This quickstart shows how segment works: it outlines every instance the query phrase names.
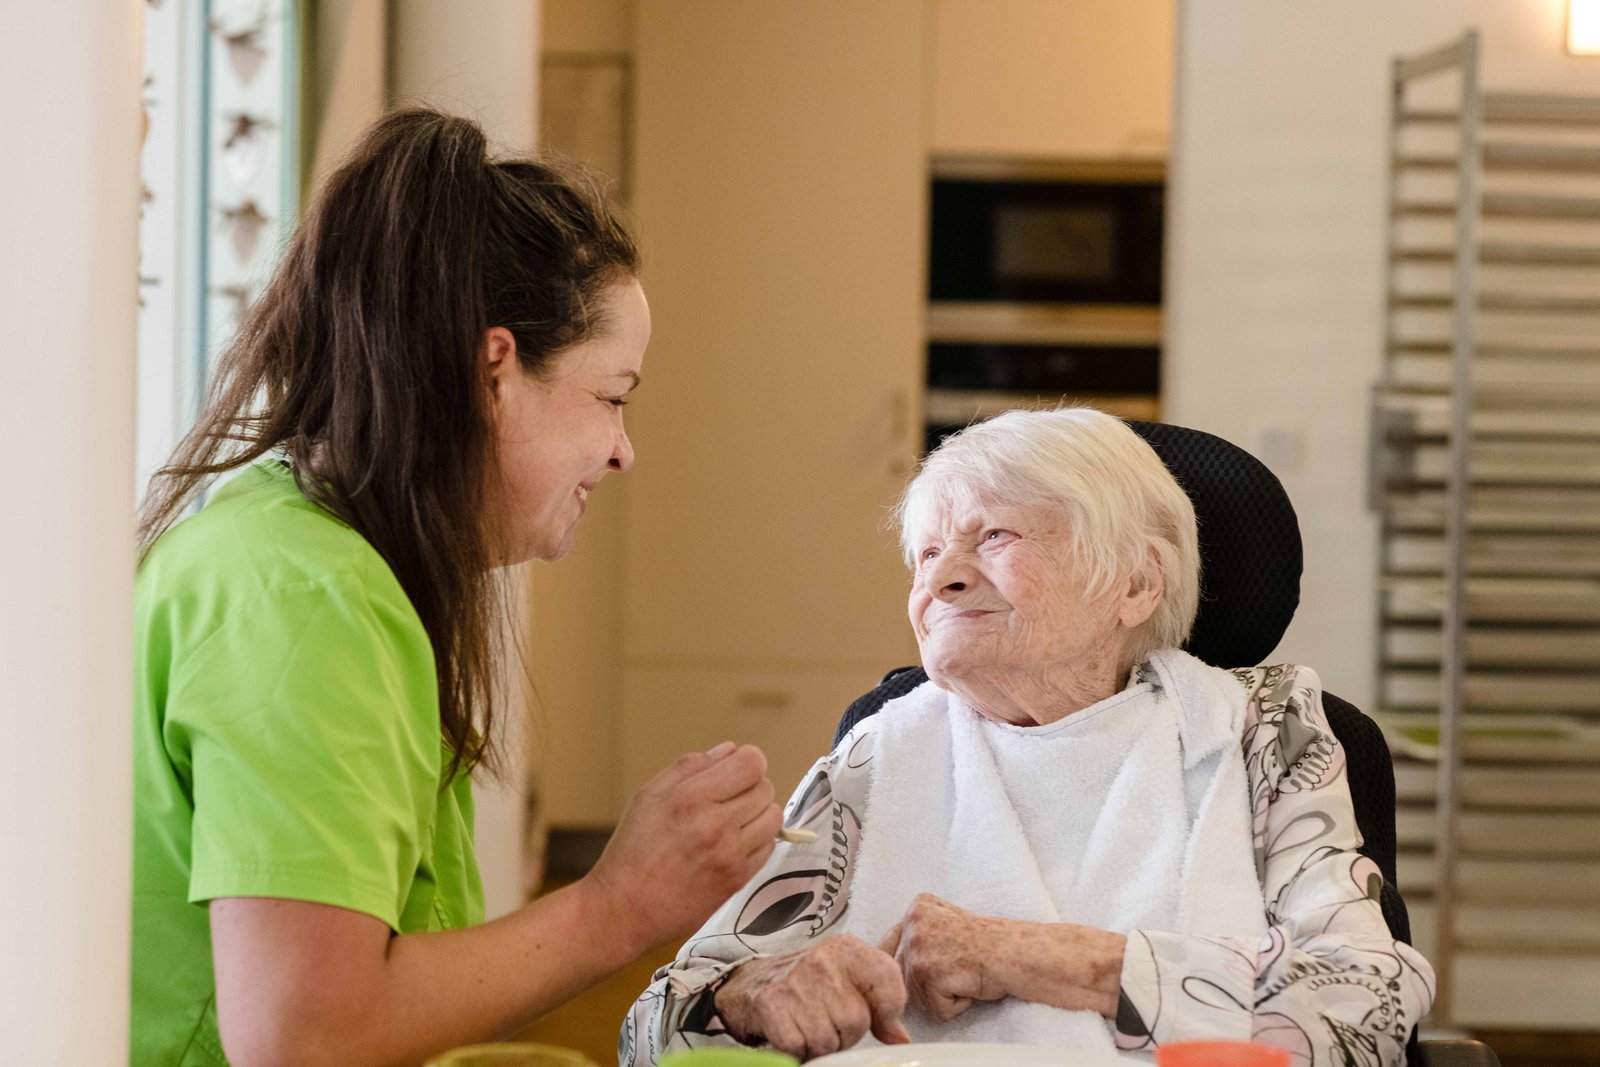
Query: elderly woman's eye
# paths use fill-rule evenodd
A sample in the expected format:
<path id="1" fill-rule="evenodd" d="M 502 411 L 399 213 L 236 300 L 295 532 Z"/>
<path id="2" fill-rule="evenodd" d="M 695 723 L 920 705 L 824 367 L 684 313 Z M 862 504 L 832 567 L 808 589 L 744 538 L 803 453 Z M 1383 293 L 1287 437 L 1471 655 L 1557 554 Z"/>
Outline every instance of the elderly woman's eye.
<path id="1" fill-rule="evenodd" d="M 931 547 L 922 550 L 919 555 L 919 562 L 926 562 L 934 558 L 938 555 L 938 549 Z"/>
<path id="2" fill-rule="evenodd" d="M 1015 535 L 1010 531 L 1002 529 L 990 529 L 984 533 L 983 538 L 984 542 L 990 542 L 1007 539 Z"/>

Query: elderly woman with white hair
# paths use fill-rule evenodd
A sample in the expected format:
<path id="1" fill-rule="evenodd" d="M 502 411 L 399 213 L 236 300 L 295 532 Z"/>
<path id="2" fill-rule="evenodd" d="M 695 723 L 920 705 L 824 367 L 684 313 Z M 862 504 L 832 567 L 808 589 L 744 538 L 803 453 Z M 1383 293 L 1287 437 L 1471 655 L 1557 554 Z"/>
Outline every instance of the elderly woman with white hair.
<path id="1" fill-rule="evenodd" d="M 1379 910 L 1379 869 L 1361 853 L 1342 751 L 1323 714 L 1319 678 L 1304 666 L 1220 671 L 1180 651 L 1197 613 L 1199 565 L 1194 508 L 1151 448 L 1121 421 L 1091 409 L 1009 413 L 956 434 L 926 458 L 897 511 L 911 579 L 909 614 L 929 681 L 858 724 L 802 781 L 785 812 L 786 826 L 818 830 L 815 842 L 780 845 L 762 871 L 710 919 L 640 997 L 622 1027 L 620 1063 L 650 1065 L 665 1051 L 736 1043 L 765 1044 L 806 1058 L 873 1041 L 1008 1041 L 1138 1053 L 1186 1039 L 1255 1040 L 1287 1048 L 1297 1066 L 1401 1064 L 1408 1034 L 1431 1005 L 1435 979 L 1425 958 L 1392 937 Z"/>

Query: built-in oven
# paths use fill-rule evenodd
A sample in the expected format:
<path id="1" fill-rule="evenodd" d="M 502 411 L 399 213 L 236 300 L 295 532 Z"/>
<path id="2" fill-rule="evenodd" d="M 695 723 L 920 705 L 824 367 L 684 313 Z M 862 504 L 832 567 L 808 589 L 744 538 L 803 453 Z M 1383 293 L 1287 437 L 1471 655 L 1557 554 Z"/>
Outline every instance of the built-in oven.
<path id="1" fill-rule="evenodd" d="M 931 301 L 959 301 L 1151 305 L 1161 304 L 1165 183 L 1159 164 L 1050 163 L 1038 161 L 946 160 L 935 164 L 931 193 L 929 297 Z"/>
<path id="2" fill-rule="evenodd" d="M 1156 419 L 1160 417 L 1161 323 L 1165 177 L 1162 163 L 963 159 L 936 159 L 931 175 L 926 427 L 929 447 L 954 429 L 1013 407 L 1086 403 L 1128 418 Z"/>

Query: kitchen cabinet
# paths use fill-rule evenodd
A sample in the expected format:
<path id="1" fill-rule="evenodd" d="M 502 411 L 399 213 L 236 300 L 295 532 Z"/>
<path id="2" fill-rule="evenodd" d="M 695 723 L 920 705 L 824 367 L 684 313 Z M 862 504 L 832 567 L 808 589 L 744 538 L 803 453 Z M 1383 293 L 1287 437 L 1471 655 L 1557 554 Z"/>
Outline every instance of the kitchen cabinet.
<path id="1" fill-rule="evenodd" d="M 627 414 L 639 461 L 625 481 L 622 545 L 624 665 L 617 784 L 617 804 L 678 753 L 729 738 L 763 745 L 783 791 L 828 747 L 839 713 L 889 668 L 917 660 L 904 608 L 909 581 L 886 520 L 920 448 L 927 149 L 924 130 L 925 6 L 917 0 L 783 4 L 641 0 L 635 11 L 632 206 L 644 240 L 644 283 L 656 323 L 640 389 Z"/>
<path id="2" fill-rule="evenodd" d="M 768 5 L 644 1 L 606 23 L 627 28 L 628 113 L 609 117 L 630 130 L 627 194 L 644 252 L 643 282 L 656 324 L 639 389 L 625 414 L 639 459 L 633 472 L 600 485 L 570 558 L 534 573 L 532 671 L 537 700 L 531 735 L 540 821 L 566 829 L 604 828 L 634 790 L 679 753 L 729 738 L 763 744 L 774 761 L 774 779 L 797 775 L 826 747 L 839 712 L 888 669 L 917 659 L 904 611 L 907 579 L 885 520 L 920 446 L 926 193 L 926 10 L 921 3 Z M 589 36 L 551 33 L 561 60 Z M 591 16 L 601 9 L 558 4 L 551 14 Z"/>
<path id="3" fill-rule="evenodd" d="M 623 554 L 627 602 L 624 655 L 687 662 L 776 660 L 884 670 L 913 652 L 903 610 L 908 581 L 884 521 L 915 459 L 919 438 L 926 155 L 923 127 L 924 6 L 916 0 L 765 5 L 726 0 L 689 4 L 644 0 L 636 11 L 635 210 L 644 239 L 644 282 L 656 320 L 642 387 L 628 417 L 640 460 L 628 479 Z"/>
<path id="4" fill-rule="evenodd" d="M 1166 157 L 1170 137 L 1175 5 L 1171 0 L 935 0 L 929 6 L 932 21 L 931 148 L 935 154 L 1089 159 Z"/>
<path id="5" fill-rule="evenodd" d="M 768 669 L 707 668 L 672 663 L 649 666 L 631 666 L 624 674 L 619 776 L 620 798 L 627 798 L 681 751 L 705 750 L 728 738 L 759 746 L 768 757 L 768 774 L 778 790 L 780 802 L 789 795 L 815 760 L 829 751 L 840 715 L 853 699 L 875 686 L 883 672 L 861 668 L 828 668 L 810 664 Z"/>

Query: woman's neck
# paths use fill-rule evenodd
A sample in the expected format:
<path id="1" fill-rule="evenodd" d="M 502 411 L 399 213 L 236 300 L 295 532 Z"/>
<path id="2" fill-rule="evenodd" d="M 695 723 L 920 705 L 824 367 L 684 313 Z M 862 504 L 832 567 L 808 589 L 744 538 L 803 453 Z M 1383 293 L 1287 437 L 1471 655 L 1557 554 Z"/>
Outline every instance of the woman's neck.
<path id="1" fill-rule="evenodd" d="M 1126 688 L 1131 670 L 1120 655 L 1100 657 L 1087 662 L 1053 664 L 1040 668 L 999 668 L 959 678 L 933 679 L 942 687 L 954 693 L 981 715 L 994 721 L 1026 727 L 1053 723 L 1095 704 Z"/>

